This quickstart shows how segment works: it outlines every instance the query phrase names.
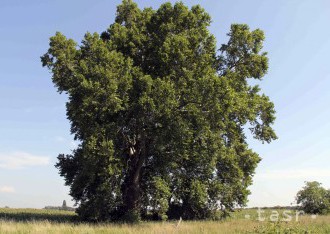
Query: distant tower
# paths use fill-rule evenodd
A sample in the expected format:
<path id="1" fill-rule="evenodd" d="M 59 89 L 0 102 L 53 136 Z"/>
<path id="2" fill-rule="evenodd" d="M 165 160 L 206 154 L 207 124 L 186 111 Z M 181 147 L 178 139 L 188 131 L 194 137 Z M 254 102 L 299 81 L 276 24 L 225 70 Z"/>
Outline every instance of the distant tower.
<path id="1" fill-rule="evenodd" d="M 66 202 L 67 201 L 63 200 L 62 208 L 66 208 L 67 207 Z"/>

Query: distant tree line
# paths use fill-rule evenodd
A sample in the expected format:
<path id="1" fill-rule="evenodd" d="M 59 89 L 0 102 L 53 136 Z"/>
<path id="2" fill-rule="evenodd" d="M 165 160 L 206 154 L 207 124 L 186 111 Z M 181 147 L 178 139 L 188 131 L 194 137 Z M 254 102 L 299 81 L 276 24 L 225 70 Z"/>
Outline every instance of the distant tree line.
<path id="1" fill-rule="evenodd" d="M 62 210 L 71 211 L 75 211 L 75 208 L 67 206 L 66 203 L 66 202 L 67 201 L 63 200 L 62 206 L 45 206 L 44 210 L 45 209 L 50 210 Z"/>

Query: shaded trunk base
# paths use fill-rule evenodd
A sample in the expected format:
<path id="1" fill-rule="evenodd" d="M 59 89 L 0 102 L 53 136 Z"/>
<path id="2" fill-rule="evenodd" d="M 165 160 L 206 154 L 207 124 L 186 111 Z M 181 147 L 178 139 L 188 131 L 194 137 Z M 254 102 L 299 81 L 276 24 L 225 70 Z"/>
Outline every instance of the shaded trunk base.
<path id="1" fill-rule="evenodd" d="M 141 200 L 140 187 L 139 185 L 135 183 L 130 183 L 128 186 L 126 182 L 127 187 L 123 189 L 123 201 L 124 205 L 123 210 L 124 214 L 122 218 L 124 222 L 135 223 L 141 221 L 140 198 Z"/>

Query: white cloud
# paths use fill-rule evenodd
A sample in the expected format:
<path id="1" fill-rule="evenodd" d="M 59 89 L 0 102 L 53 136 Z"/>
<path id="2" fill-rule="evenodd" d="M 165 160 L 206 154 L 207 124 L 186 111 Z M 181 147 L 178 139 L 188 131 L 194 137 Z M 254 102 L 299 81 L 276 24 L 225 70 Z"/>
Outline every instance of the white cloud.
<path id="1" fill-rule="evenodd" d="M 0 153 L 0 168 L 11 169 L 17 169 L 24 168 L 32 166 L 39 166 L 48 165 L 50 161 L 49 157 L 33 155 L 25 152 L 12 152 L 14 153 L 3 154 L 5 153 Z"/>
<path id="2" fill-rule="evenodd" d="M 330 170 L 328 169 L 322 169 L 306 168 L 308 169 L 303 169 L 283 170 L 273 170 L 266 172 L 261 173 L 257 173 L 254 177 L 256 181 L 259 180 L 276 180 L 297 179 L 312 180 L 316 180 L 319 178 L 330 178 Z"/>
<path id="3" fill-rule="evenodd" d="M 15 189 L 13 187 L 9 186 L 4 186 L 0 187 L 0 193 L 14 193 L 15 191 Z"/>

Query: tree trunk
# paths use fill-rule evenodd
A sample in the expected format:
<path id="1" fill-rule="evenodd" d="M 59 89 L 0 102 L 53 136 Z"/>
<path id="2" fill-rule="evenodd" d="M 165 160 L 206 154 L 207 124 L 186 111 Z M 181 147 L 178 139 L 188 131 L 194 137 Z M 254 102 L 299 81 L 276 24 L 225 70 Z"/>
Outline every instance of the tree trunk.
<path id="1" fill-rule="evenodd" d="M 129 216 L 125 218 L 130 220 L 127 221 L 138 221 L 140 218 L 140 211 L 141 193 L 140 189 L 141 171 L 143 165 L 145 160 L 145 141 L 143 140 L 138 144 L 138 149 L 136 149 L 134 153 L 130 156 L 127 174 L 125 180 L 123 184 L 123 197 L 125 216 Z"/>

